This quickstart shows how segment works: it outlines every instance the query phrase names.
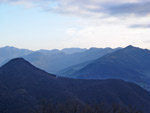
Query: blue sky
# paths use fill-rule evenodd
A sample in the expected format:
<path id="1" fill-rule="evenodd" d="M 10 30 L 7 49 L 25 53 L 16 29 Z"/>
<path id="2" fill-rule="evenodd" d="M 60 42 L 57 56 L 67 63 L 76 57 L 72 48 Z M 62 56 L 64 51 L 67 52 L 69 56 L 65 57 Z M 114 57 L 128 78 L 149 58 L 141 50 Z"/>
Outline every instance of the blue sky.
<path id="1" fill-rule="evenodd" d="M 150 14 L 150 10 L 149 6 L 150 4 L 149 0 L 124 0 L 120 2 L 119 0 L 57 0 L 22 0 L 0 0 L 0 47 L 8 45 L 13 46 L 20 48 L 26 48 L 34 50 L 41 49 L 53 49 L 55 48 L 59 49 L 71 47 L 79 47 L 83 48 L 98 47 L 123 47 L 128 45 L 132 45 L 139 46 L 145 48 L 150 48 Z"/>

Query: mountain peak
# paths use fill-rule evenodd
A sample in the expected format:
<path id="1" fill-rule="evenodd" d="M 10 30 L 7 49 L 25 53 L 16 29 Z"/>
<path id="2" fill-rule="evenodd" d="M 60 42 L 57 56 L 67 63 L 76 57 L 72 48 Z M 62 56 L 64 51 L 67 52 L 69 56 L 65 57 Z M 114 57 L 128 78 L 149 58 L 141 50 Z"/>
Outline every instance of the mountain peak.
<path id="1" fill-rule="evenodd" d="M 138 48 L 131 45 L 128 46 L 124 48 L 127 49 Z"/>
<path id="2" fill-rule="evenodd" d="M 34 68 L 34 66 L 24 59 L 22 58 L 15 58 L 9 61 L 4 65 L 3 64 L 2 68 L 9 68 L 7 69 L 11 68 L 16 69 L 22 69 L 20 68 L 24 69 L 22 68 L 26 69 L 30 67 L 30 68 Z"/>
<path id="3" fill-rule="evenodd" d="M 23 61 L 27 62 L 24 58 L 20 57 L 16 58 L 15 58 L 11 60 L 11 62 L 16 61 L 22 61 L 25 62 Z"/>
<path id="4" fill-rule="evenodd" d="M 135 52 L 139 51 L 139 52 L 144 50 L 144 49 L 130 45 L 128 46 L 121 50 L 121 51 L 126 52 L 132 52 L 130 51 Z"/>
<path id="5" fill-rule="evenodd" d="M 23 58 L 21 57 L 18 58 L 15 58 L 11 60 L 7 63 L 6 62 L 6 66 L 8 63 L 28 63 L 28 64 L 30 63 Z"/>
<path id="6" fill-rule="evenodd" d="M 121 50 L 128 52 L 130 51 L 134 52 L 138 52 L 136 51 L 141 52 L 149 52 L 149 50 L 148 49 L 138 48 L 140 47 L 135 47 L 131 45 L 128 46 Z"/>
<path id="7" fill-rule="evenodd" d="M 17 58 L 10 60 L 10 61 L 1 67 L 0 69 L 4 71 L 2 72 L 8 73 L 6 74 L 10 73 L 15 76 L 16 75 L 23 75 L 27 77 L 31 76 L 34 77 L 32 76 L 36 77 L 40 77 L 39 78 L 43 76 L 48 77 L 55 77 L 55 75 L 50 74 L 36 67 L 29 62 L 22 58 Z"/>

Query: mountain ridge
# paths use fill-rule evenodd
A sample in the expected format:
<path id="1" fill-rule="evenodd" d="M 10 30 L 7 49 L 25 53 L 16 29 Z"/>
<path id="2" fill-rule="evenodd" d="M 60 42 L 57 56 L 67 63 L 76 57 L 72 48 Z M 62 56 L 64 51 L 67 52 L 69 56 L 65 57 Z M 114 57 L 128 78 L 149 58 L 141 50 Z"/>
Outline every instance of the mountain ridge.
<path id="1" fill-rule="evenodd" d="M 150 105 L 150 96 L 149 92 L 146 91 L 140 87 L 132 83 L 129 83 L 122 80 L 117 79 L 99 80 L 86 80 L 72 79 L 60 77 L 57 77 L 51 74 L 49 74 L 33 66 L 32 64 L 21 58 L 17 58 L 12 60 L 0 68 L 0 112 L 11 113 L 25 113 L 28 111 L 32 110 L 32 108 L 38 106 L 41 99 L 52 100 L 53 103 L 59 102 L 60 103 L 69 100 L 75 100 L 81 103 L 89 103 L 94 104 L 102 102 L 106 102 L 109 105 L 113 103 L 117 103 L 123 105 L 127 105 L 129 104 L 137 106 L 139 109 L 141 105 L 144 105 L 144 107 L 140 109 L 143 110 L 147 113 L 146 111 L 150 111 L 149 107 Z"/>
<path id="2" fill-rule="evenodd" d="M 149 75 L 150 69 L 150 51 L 146 49 L 143 49 L 131 46 L 127 46 L 126 48 L 115 51 L 104 56 L 96 60 L 90 64 L 88 64 L 88 65 L 72 74 L 72 76 L 76 76 L 77 78 L 92 79 L 101 79 L 112 78 L 116 78 L 125 80 L 133 82 L 140 84 L 144 84 L 146 83 L 148 87 L 149 85 L 148 81 L 150 81 Z"/>
<path id="3" fill-rule="evenodd" d="M 117 49 L 105 48 L 92 48 L 88 49 L 80 48 L 65 48 L 61 50 L 56 49 L 50 50 L 40 49 L 42 50 L 33 51 L 24 49 L 20 49 L 13 47 L 8 46 L 6 47 L 0 48 L 0 66 L 4 65 L 6 63 L 10 60 L 14 58 L 21 57 L 22 57 L 29 61 L 34 65 L 50 73 L 55 73 L 55 74 L 59 71 L 70 66 L 76 65 L 85 61 L 91 60 L 95 60 L 95 59 L 100 57 L 104 55 Z"/>

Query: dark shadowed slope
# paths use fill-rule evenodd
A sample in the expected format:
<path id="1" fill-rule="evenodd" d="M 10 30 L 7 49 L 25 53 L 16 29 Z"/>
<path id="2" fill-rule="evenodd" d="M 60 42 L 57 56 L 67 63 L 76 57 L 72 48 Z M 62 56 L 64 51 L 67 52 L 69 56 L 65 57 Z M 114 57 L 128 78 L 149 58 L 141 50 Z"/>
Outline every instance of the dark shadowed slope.
<path id="1" fill-rule="evenodd" d="M 147 112 L 144 113 L 149 113 L 150 111 L 150 94 L 146 91 L 138 86 L 134 84 L 125 82 L 121 80 L 85 80 L 79 80 L 63 78 L 57 78 L 55 75 L 49 74 L 35 67 L 28 62 L 21 58 L 17 58 L 12 60 L 5 65 L 1 68 L 0 69 L 0 113 L 4 112 L 5 113 L 26 113 L 30 110 L 36 108 L 39 102 L 44 99 L 52 101 L 53 103 L 58 102 L 62 102 L 70 100 L 75 100 L 81 102 L 82 104 L 87 103 L 93 104 L 102 102 L 107 103 L 109 108 L 109 104 L 114 103 L 119 103 L 123 105 L 131 105 L 138 108 L 143 110 Z"/>
<path id="2" fill-rule="evenodd" d="M 93 79 L 99 79 L 112 78 L 116 78 L 134 82 L 140 84 L 141 86 L 145 85 L 150 86 L 150 51 L 146 49 L 142 49 L 131 46 L 129 46 L 125 48 L 114 52 L 106 55 L 103 57 L 96 60 L 92 63 L 74 73 L 72 76 L 74 75 L 75 76 L 78 78 Z"/>

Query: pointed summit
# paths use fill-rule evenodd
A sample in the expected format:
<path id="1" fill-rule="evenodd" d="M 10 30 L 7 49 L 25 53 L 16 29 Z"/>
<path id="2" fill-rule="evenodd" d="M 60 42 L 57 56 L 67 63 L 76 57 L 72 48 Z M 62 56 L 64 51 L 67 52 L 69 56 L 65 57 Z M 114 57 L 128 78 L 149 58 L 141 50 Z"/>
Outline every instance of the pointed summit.
<path id="1" fill-rule="evenodd" d="M 129 45 L 125 48 L 136 48 L 134 46 L 130 45 Z"/>
<path id="2" fill-rule="evenodd" d="M 10 60 L 10 61 L 1 67 L 0 69 L 4 71 L 2 72 L 8 73 L 6 74 L 11 73 L 13 75 L 20 75 L 18 74 L 25 76 L 31 75 L 34 76 L 38 77 L 38 75 L 41 76 L 52 76 L 54 77 L 55 75 L 50 74 L 34 66 L 29 62 L 22 58 L 17 58 Z"/>
<path id="3" fill-rule="evenodd" d="M 17 58 L 13 59 L 8 62 L 4 65 L 3 64 L 2 68 L 7 68 L 5 67 L 10 68 L 19 68 L 17 69 L 22 68 L 30 67 L 33 68 L 34 66 L 24 59 L 22 58 Z"/>
<path id="4" fill-rule="evenodd" d="M 17 62 L 22 63 L 20 62 L 25 63 L 30 63 L 23 58 L 19 57 L 20 58 L 15 58 L 9 61 L 9 63 L 19 63 Z"/>
<path id="5" fill-rule="evenodd" d="M 141 48 L 130 45 L 124 48 L 126 50 L 129 49 L 127 50 L 136 49 L 141 50 Z"/>
<path id="6" fill-rule="evenodd" d="M 146 52 L 146 53 L 150 53 L 150 51 L 148 49 L 138 48 L 140 47 L 135 47 L 131 45 L 128 46 L 123 49 L 122 48 L 122 52 L 127 52 L 129 55 L 130 52 L 134 52 L 131 54 L 138 54 L 136 53 L 142 54 Z"/>

